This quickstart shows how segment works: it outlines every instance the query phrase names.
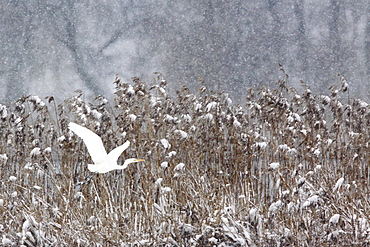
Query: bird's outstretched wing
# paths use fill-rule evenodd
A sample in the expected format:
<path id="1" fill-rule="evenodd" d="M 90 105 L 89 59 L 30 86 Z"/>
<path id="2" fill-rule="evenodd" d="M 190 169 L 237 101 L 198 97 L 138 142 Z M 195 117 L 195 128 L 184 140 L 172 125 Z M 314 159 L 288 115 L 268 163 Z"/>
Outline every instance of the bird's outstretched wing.
<path id="1" fill-rule="evenodd" d="M 109 160 L 116 162 L 119 157 L 122 153 L 124 151 L 129 147 L 130 143 L 131 142 L 127 141 L 122 145 L 117 147 L 111 151 L 108 155 Z"/>
<path id="2" fill-rule="evenodd" d="M 87 148 L 92 159 L 95 164 L 99 164 L 107 160 L 108 156 L 101 139 L 98 135 L 86 128 L 77 124 L 70 122 L 68 126 L 70 130 L 71 130 L 82 139 L 87 147 Z"/>

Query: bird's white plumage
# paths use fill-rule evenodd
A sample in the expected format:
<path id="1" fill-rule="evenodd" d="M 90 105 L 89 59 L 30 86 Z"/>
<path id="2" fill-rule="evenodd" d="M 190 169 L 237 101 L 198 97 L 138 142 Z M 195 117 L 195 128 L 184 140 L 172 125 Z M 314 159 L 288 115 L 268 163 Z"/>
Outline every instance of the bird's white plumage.
<path id="1" fill-rule="evenodd" d="M 108 155 L 105 149 L 103 143 L 101 139 L 98 135 L 86 128 L 77 124 L 70 122 L 68 126 L 71 131 L 72 131 L 82 139 L 87 147 L 87 148 L 92 159 L 95 164 L 88 164 L 88 169 L 92 172 L 105 173 L 117 169 L 124 169 L 131 163 L 142 161 L 145 160 L 132 158 L 133 159 L 127 159 L 122 166 L 117 164 L 117 160 L 122 153 L 122 152 L 126 150 L 131 143 L 127 140 L 123 145 L 119 146 L 113 149 Z"/>
<path id="2" fill-rule="evenodd" d="M 129 147 L 130 143 L 129 141 L 126 141 L 124 144 L 115 148 L 108 154 L 108 158 L 113 160 L 117 160 L 122 153 L 124 151 Z"/>
<path id="3" fill-rule="evenodd" d="M 108 157 L 108 155 L 103 145 L 103 143 L 101 139 L 98 135 L 86 128 L 77 124 L 70 122 L 68 127 L 71 130 L 83 140 L 85 144 L 94 163 L 97 164 L 103 163 Z"/>

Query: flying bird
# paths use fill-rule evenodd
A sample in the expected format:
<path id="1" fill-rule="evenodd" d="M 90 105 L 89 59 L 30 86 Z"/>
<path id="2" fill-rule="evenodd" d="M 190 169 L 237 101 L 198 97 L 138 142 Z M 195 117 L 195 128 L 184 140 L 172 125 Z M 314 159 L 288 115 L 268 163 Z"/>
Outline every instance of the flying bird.
<path id="1" fill-rule="evenodd" d="M 131 163 L 137 162 L 144 161 L 143 159 L 132 158 L 125 160 L 124 165 L 118 165 L 117 161 L 122 152 L 127 149 L 131 142 L 127 141 L 122 145 L 113 149 L 108 155 L 104 147 L 101 139 L 98 135 L 86 128 L 82 126 L 72 122 L 71 121 L 67 127 L 83 140 L 94 163 L 95 164 L 88 164 L 88 168 L 91 172 L 96 173 L 106 173 L 113 170 L 120 169 L 125 169 Z"/>

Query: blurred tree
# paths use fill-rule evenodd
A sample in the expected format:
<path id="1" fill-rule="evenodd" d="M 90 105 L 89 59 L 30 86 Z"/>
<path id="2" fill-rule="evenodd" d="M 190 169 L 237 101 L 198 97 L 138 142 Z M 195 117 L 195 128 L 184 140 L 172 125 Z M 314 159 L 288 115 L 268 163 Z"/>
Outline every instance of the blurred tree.
<path id="1" fill-rule="evenodd" d="M 341 64 L 341 37 L 343 33 L 340 27 L 341 5 L 340 1 L 336 0 L 331 0 L 330 3 L 330 9 L 329 22 L 329 35 L 330 57 L 330 61 L 332 64 L 333 68 L 337 69 L 342 67 Z"/>
<path id="2" fill-rule="evenodd" d="M 299 0 L 295 0 L 294 7 L 294 12 L 297 24 L 296 38 L 298 43 L 298 49 L 296 57 L 298 65 L 297 68 L 299 73 L 304 80 L 310 79 L 309 76 L 309 64 L 307 59 L 308 53 L 308 43 L 306 31 L 306 21 L 304 9 L 304 5 L 303 1 Z"/>
<path id="3" fill-rule="evenodd" d="M 93 94 L 109 94 L 113 87 L 111 81 L 117 72 L 126 80 L 134 76 L 148 78 L 155 71 L 161 71 L 169 81 L 169 87 L 175 88 L 179 82 L 196 91 L 198 79 L 204 79 L 210 89 L 229 91 L 237 99 L 242 97 L 243 88 L 255 84 L 266 84 L 276 81 L 279 75 L 278 63 L 283 64 L 293 83 L 298 83 L 300 78 L 323 89 L 335 82 L 337 73 L 342 73 L 359 85 L 368 84 L 370 54 L 368 1 L 345 2 L 334 0 L 315 1 L 311 0 L 301 1 L 297 0 L 275 1 L 211 0 L 161 1 L 149 0 L 144 2 L 128 0 L 92 1 L 53 0 L 28 2 L 5 0 L 0 2 L 1 13 L 0 20 L 0 53 L 1 57 L 0 82 L 3 90 L 0 96 L 3 100 L 12 100 L 25 93 L 50 94 L 64 94 L 85 86 Z"/>
<path id="4" fill-rule="evenodd" d="M 87 18 L 84 13 L 89 6 L 84 6 L 84 3 L 71 0 L 64 0 L 53 3 L 41 4 L 46 14 L 44 17 L 46 17 L 45 26 L 52 37 L 65 47 L 70 53 L 74 66 L 75 72 L 77 73 L 84 85 L 96 95 L 108 92 L 99 78 L 99 68 L 98 61 L 102 60 L 102 51 L 118 39 L 123 33 L 119 30 L 113 30 L 112 34 L 107 39 L 100 47 L 96 48 L 91 46 L 96 44 L 91 41 L 87 35 L 85 36 L 82 30 L 89 27 L 85 25 L 83 18 Z M 95 3 L 93 7 L 98 7 Z"/>
<path id="5" fill-rule="evenodd" d="M 286 39 L 284 36 L 287 33 L 284 33 L 284 27 L 282 17 L 283 14 L 279 11 L 278 5 L 282 4 L 283 3 L 279 0 L 268 0 L 267 3 L 267 9 L 270 13 L 272 19 L 271 24 L 270 34 L 270 38 L 268 39 L 270 51 L 270 56 L 275 62 L 276 63 L 285 64 L 286 61 L 285 56 L 286 55 L 283 51 L 284 47 L 284 43 Z"/>
<path id="6" fill-rule="evenodd" d="M 370 2 L 368 2 L 366 6 L 366 20 L 365 39 L 364 37 L 365 42 L 364 49 L 366 69 L 366 76 L 368 80 L 370 77 Z"/>
<path id="7" fill-rule="evenodd" d="M 28 78 L 24 75 L 32 69 L 32 61 L 35 55 L 32 51 L 33 47 L 33 32 L 37 27 L 34 19 L 37 18 L 32 7 L 29 3 L 21 1 L 10 1 L 6 2 L 2 1 L 0 4 L 1 13 L 0 18 L 0 45 L 0 61 L 1 59 L 0 75 L 5 84 L 5 85 L 1 91 L 3 98 L 9 101 L 17 98 L 28 92 Z"/>

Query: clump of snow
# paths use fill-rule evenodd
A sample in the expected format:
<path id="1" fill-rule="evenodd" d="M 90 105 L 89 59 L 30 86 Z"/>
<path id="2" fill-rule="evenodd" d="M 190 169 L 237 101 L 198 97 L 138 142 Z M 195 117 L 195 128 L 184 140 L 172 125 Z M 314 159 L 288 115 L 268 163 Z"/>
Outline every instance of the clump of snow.
<path id="1" fill-rule="evenodd" d="M 23 243 L 23 241 L 27 239 L 31 240 L 31 242 L 35 243 L 41 239 L 44 238 L 45 235 L 43 231 L 39 229 L 41 224 L 38 223 L 33 216 L 27 216 L 27 217 L 22 226 L 22 239 L 21 243 Z M 37 229 L 39 230 L 34 230 Z"/>
<path id="2" fill-rule="evenodd" d="M 46 154 L 50 154 L 52 150 L 51 147 L 46 147 L 48 148 L 45 148 L 43 152 Z"/>
<path id="3" fill-rule="evenodd" d="M 168 167 L 168 163 L 169 162 L 165 161 L 161 163 L 160 166 L 165 169 L 166 168 Z"/>
<path id="4" fill-rule="evenodd" d="M 195 227 L 189 224 L 184 223 L 180 223 L 178 229 L 181 234 L 184 235 L 192 234 L 196 229 Z"/>
<path id="5" fill-rule="evenodd" d="M 169 149 L 171 146 L 167 139 L 161 139 L 160 141 L 163 146 L 165 149 Z"/>
<path id="6" fill-rule="evenodd" d="M 158 87 L 158 90 L 164 95 L 166 95 L 166 92 L 164 88 L 162 87 Z"/>
<path id="7" fill-rule="evenodd" d="M 0 116 L 2 119 L 6 119 L 8 115 L 7 109 L 5 105 L 0 104 L 0 112 L 1 116 Z"/>
<path id="8" fill-rule="evenodd" d="M 180 171 L 184 169 L 185 165 L 184 163 L 179 163 L 174 169 L 174 171 Z"/>
<path id="9" fill-rule="evenodd" d="M 26 163 L 26 165 L 24 167 L 25 169 L 32 170 L 34 169 L 33 164 L 30 162 Z"/>
<path id="10" fill-rule="evenodd" d="M 365 102 L 361 100 L 358 100 L 359 106 L 360 108 L 364 108 L 368 107 L 368 103 Z"/>
<path id="11" fill-rule="evenodd" d="M 128 117 L 129 118 L 131 122 L 135 122 L 135 121 L 137 118 L 138 117 L 134 114 L 129 114 Z"/>
<path id="12" fill-rule="evenodd" d="M 208 113 L 203 117 L 209 121 L 212 121 L 213 119 L 213 115 L 210 113 Z"/>
<path id="13" fill-rule="evenodd" d="M 339 191 L 339 190 L 342 185 L 344 181 L 344 180 L 343 176 L 342 178 L 339 178 L 336 183 L 334 187 L 333 188 L 333 192 L 338 191 Z"/>
<path id="14" fill-rule="evenodd" d="M 317 172 L 321 170 L 322 166 L 321 165 L 317 165 L 314 169 L 315 172 Z"/>
<path id="15" fill-rule="evenodd" d="M 242 125 L 241 124 L 236 117 L 234 117 L 233 126 L 236 128 L 240 128 Z"/>
<path id="16" fill-rule="evenodd" d="M 252 146 L 254 146 L 263 150 L 266 149 L 267 145 L 268 145 L 267 142 L 257 142 Z"/>
<path id="17" fill-rule="evenodd" d="M 32 142 L 32 146 L 36 146 L 40 143 L 39 139 L 34 139 Z"/>
<path id="18" fill-rule="evenodd" d="M 64 141 L 65 141 L 66 137 L 63 135 L 61 136 L 56 140 L 60 143 Z"/>
<path id="19" fill-rule="evenodd" d="M 206 107 L 206 111 L 209 112 L 214 109 L 215 109 L 218 104 L 217 102 L 211 102 L 209 103 L 208 103 Z"/>
<path id="20" fill-rule="evenodd" d="M 318 195 L 314 195 L 310 197 L 303 203 L 303 208 L 305 208 L 311 206 L 317 206 L 318 204 L 321 200 L 319 196 Z"/>
<path id="21" fill-rule="evenodd" d="M 356 152 L 353 156 L 352 160 L 355 160 L 358 156 L 359 158 L 359 156 Z"/>
<path id="22" fill-rule="evenodd" d="M 344 234 L 345 232 L 342 230 L 336 230 L 332 232 L 328 235 L 328 241 L 333 240 L 339 236 L 340 234 Z"/>
<path id="23" fill-rule="evenodd" d="M 292 114 L 292 115 L 297 122 L 301 122 L 301 118 L 299 114 L 295 113 Z"/>
<path id="24" fill-rule="evenodd" d="M 232 103 L 232 100 L 228 97 L 227 96 L 226 103 L 229 107 Z"/>
<path id="25" fill-rule="evenodd" d="M 185 131 L 179 130 L 175 130 L 174 133 L 179 136 L 180 136 L 181 139 L 185 139 L 189 136 L 188 135 Z"/>
<path id="26" fill-rule="evenodd" d="M 126 133 L 125 131 L 121 133 L 121 137 L 124 139 L 126 137 L 127 133 L 127 131 Z"/>
<path id="27" fill-rule="evenodd" d="M 305 129 L 300 130 L 300 132 L 305 136 L 307 136 L 307 130 Z"/>
<path id="28" fill-rule="evenodd" d="M 182 115 L 182 116 L 185 122 L 190 123 L 192 121 L 192 117 L 188 114 L 186 114 Z"/>
<path id="29" fill-rule="evenodd" d="M 329 104 L 331 101 L 330 97 L 326 95 L 322 95 L 321 97 L 322 99 L 322 103 L 325 105 Z"/>
<path id="30" fill-rule="evenodd" d="M 21 123 L 22 119 L 21 117 L 17 117 L 17 118 L 14 122 L 15 125 L 19 125 L 17 124 Z"/>
<path id="31" fill-rule="evenodd" d="M 249 219 L 251 222 L 255 222 L 256 220 L 257 212 L 257 208 L 253 208 L 249 210 Z"/>
<path id="32" fill-rule="evenodd" d="M 168 114 L 166 114 L 164 118 L 164 121 L 168 123 L 178 123 L 178 118 L 176 117 L 174 117 Z"/>
<path id="33" fill-rule="evenodd" d="M 135 94 L 135 91 L 132 85 L 128 85 L 126 92 L 127 95 L 131 96 Z"/>
<path id="34" fill-rule="evenodd" d="M 161 190 L 162 192 L 166 193 L 171 191 L 172 189 L 169 187 L 162 187 Z"/>
<path id="35" fill-rule="evenodd" d="M 7 154 L 6 153 L 4 154 L 0 154 L 0 162 L 4 164 L 7 162 L 8 158 Z"/>
<path id="36" fill-rule="evenodd" d="M 329 138 L 325 141 L 328 146 L 330 146 L 333 142 L 333 140 Z"/>
<path id="37" fill-rule="evenodd" d="M 353 138 L 354 137 L 359 137 L 360 135 L 360 133 L 356 133 L 356 132 L 351 131 L 347 134 L 349 134 L 349 136 Z"/>
<path id="38" fill-rule="evenodd" d="M 31 157 L 35 157 L 40 155 L 41 153 L 40 148 L 39 147 L 35 147 L 31 152 L 31 154 L 30 152 Z"/>
<path id="39" fill-rule="evenodd" d="M 296 207 L 294 203 L 293 202 L 289 202 L 287 206 L 286 212 L 287 210 L 288 213 L 292 213 L 295 209 Z"/>
<path id="40" fill-rule="evenodd" d="M 2 245 L 5 246 L 14 246 L 14 244 L 10 239 L 5 236 L 7 235 L 3 235 L 2 240 Z"/>
<path id="41" fill-rule="evenodd" d="M 197 111 L 201 110 L 202 106 L 200 103 L 196 103 L 194 107 L 194 110 Z"/>
<path id="42" fill-rule="evenodd" d="M 37 105 L 41 107 L 45 106 L 45 103 L 38 97 L 40 96 L 30 96 L 30 101 Z"/>
<path id="43" fill-rule="evenodd" d="M 81 113 L 80 115 L 79 113 L 79 116 L 81 120 L 83 123 L 87 123 L 87 116 L 86 115 Z"/>
<path id="44" fill-rule="evenodd" d="M 269 163 L 269 167 L 272 169 L 274 169 L 274 170 L 279 168 L 280 164 L 278 162 L 274 162 L 270 164 Z"/>
<path id="45" fill-rule="evenodd" d="M 302 187 L 306 181 L 307 180 L 303 177 L 302 177 L 297 181 L 297 185 L 298 187 Z"/>
<path id="46" fill-rule="evenodd" d="M 10 176 L 9 178 L 10 179 L 8 180 L 13 182 L 17 180 L 18 179 L 14 176 Z"/>
<path id="47" fill-rule="evenodd" d="M 329 223 L 330 224 L 336 225 L 339 221 L 340 217 L 340 214 L 335 214 L 330 218 Z"/>
<path id="48" fill-rule="evenodd" d="M 95 109 L 94 108 L 91 112 L 91 114 L 96 120 L 100 120 L 103 114 L 99 112 Z"/>
<path id="49" fill-rule="evenodd" d="M 212 244 L 216 245 L 218 241 L 215 237 L 210 237 L 212 238 L 208 238 L 208 242 L 210 242 Z"/>
<path id="50" fill-rule="evenodd" d="M 284 203 L 280 200 L 277 201 L 272 203 L 270 206 L 268 212 L 269 210 L 269 214 L 276 214 L 280 209 L 283 205 Z"/>
<path id="51" fill-rule="evenodd" d="M 286 151 L 290 149 L 288 145 L 286 144 L 282 144 L 278 146 L 278 149 L 285 152 Z"/>
<path id="52" fill-rule="evenodd" d="M 160 186 L 163 180 L 163 178 L 159 178 L 155 181 L 155 185 Z"/>
<path id="53" fill-rule="evenodd" d="M 359 218 L 358 220 L 360 228 L 360 231 L 363 232 L 368 228 L 367 219 L 365 218 Z"/>
<path id="54" fill-rule="evenodd" d="M 174 156 L 178 153 L 176 151 L 172 151 L 168 153 L 167 157 L 169 158 Z"/>
<path id="55" fill-rule="evenodd" d="M 53 207 L 52 210 L 52 212 L 54 216 L 59 216 L 57 217 L 61 216 L 61 213 L 58 207 Z"/>
<path id="56" fill-rule="evenodd" d="M 315 156 L 320 156 L 321 152 L 319 149 L 315 149 L 313 153 Z"/>
<path id="57" fill-rule="evenodd" d="M 32 187 L 36 190 L 41 190 L 42 188 L 42 187 L 35 185 Z"/>

